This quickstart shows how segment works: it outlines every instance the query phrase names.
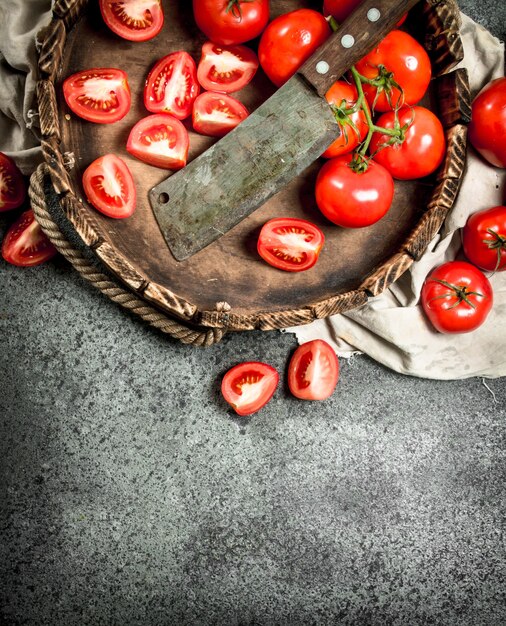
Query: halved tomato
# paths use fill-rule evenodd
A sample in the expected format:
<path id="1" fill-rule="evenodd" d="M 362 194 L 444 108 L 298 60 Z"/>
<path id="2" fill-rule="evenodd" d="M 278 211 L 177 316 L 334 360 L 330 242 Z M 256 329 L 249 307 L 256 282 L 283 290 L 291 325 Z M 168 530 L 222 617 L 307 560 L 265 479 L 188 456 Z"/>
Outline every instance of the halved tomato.
<path id="1" fill-rule="evenodd" d="M 339 364 L 338 359 L 333 349 L 327 342 L 318 339 L 303 344 L 296 349 L 290 361 L 288 371 L 288 383 L 291 393 L 299 399 L 312 400 L 324 400 L 331 396 L 339 380 Z"/>
<path id="2" fill-rule="evenodd" d="M 296 218 L 274 218 L 265 223 L 260 232 L 257 244 L 258 253 L 267 263 L 281 270 L 296 272 L 306 270 L 314 266 L 324 243 L 324 234 L 317 226 L 308 221 Z"/>
<path id="3" fill-rule="evenodd" d="M 189 140 L 188 133 L 181 121 L 168 114 L 162 113 L 145 117 L 135 124 L 130 133 L 127 143 L 127 151 L 139 159 L 151 165 L 166 169 L 176 170 L 182 168 L 186 164 L 189 146 Z"/>
<path id="4" fill-rule="evenodd" d="M 98 211 L 112 218 L 125 218 L 133 214 L 136 206 L 136 189 L 131 173 L 125 162 L 114 154 L 106 154 L 92 162 L 84 172 L 82 182 L 88 200 Z"/>
<path id="5" fill-rule="evenodd" d="M 24 180 L 20 171 L 14 161 L 6 155 L 0 152 L 0 212 L 17 208 L 22 205 L 26 197 L 26 188 Z"/>
<path id="6" fill-rule="evenodd" d="M 192 119 L 193 127 L 195 131 L 208 136 L 222 137 L 232 130 L 249 115 L 249 111 L 242 103 L 228 95 L 209 91 L 201 94 L 197 97 L 193 108 Z"/>
<path id="7" fill-rule="evenodd" d="M 154 38 L 160 31 L 163 25 L 164 19 L 163 11 L 161 5 L 161 0 L 100 0 L 99 4 L 103 19 L 109 28 L 116 34 L 125 39 L 132 41 L 145 41 Z"/>
<path id="8" fill-rule="evenodd" d="M 253 414 L 263 407 L 272 397 L 277 387 L 279 380 L 279 374 L 274 368 L 267 364 L 260 362 L 245 362 L 237 365 L 229 370 L 223 378 L 221 388 L 222 394 L 226 402 L 230 404 L 237 414 L 243 416 Z"/>
<path id="9" fill-rule="evenodd" d="M 146 81 L 144 91 L 144 105 L 150 111 L 156 113 L 170 113 L 175 117 L 182 120 L 191 114 L 194 101 L 201 90 L 197 78 L 197 67 L 193 58 L 185 51 L 181 50 L 170 54 L 157 61 L 151 70 Z"/>
<path id="10" fill-rule="evenodd" d="M 34 216 L 33 210 L 29 209 L 21 214 L 18 220 L 12 224 L 6 234 L 2 244 L 1 252 L 4 259 L 13 265 L 26 267 L 38 265 L 55 256 L 57 251 L 43 231 Z"/>
<path id="11" fill-rule="evenodd" d="M 228 93 L 239 91 L 252 80 L 259 66 L 258 58 L 252 49 L 242 45 L 230 46 L 220 46 L 211 42 L 205 42 L 202 48 L 202 55 L 197 70 L 198 81 L 203 88 L 207 90 Z"/>
<path id="12" fill-rule="evenodd" d="M 68 77 L 63 84 L 63 93 L 68 106 L 75 114 L 88 121 L 99 123 L 113 123 L 123 118 L 129 112 L 131 101 L 130 90 L 126 73 L 118 68 L 94 68 L 89 70 L 81 71 Z"/>

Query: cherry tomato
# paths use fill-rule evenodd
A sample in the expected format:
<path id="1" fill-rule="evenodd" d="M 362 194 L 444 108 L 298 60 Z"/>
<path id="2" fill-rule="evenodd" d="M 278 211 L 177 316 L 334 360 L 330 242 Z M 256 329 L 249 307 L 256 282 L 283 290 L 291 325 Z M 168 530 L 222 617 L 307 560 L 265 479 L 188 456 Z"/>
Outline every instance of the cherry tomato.
<path id="1" fill-rule="evenodd" d="M 123 118 L 130 111 L 131 97 L 127 76 L 124 71 L 114 68 L 95 68 L 76 73 L 67 78 L 63 84 L 63 93 L 68 106 L 75 114 L 88 121 L 99 123 L 113 123 Z"/>
<path id="2" fill-rule="evenodd" d="M 240 90 L 250 82 L 258 69 L 259 63 L 256 55 L 250 48 L 241 45 L 231 46 L 222 46 L 207 42 L 202 46 L 202 54 L 197 71 L 198 82 L 205 90 L 231 93 Z"/>
<path id="3" fill-rule="evenodd" d="M 146 163 L 162 168 L 174 170 L 180 169 L 186 164 L 189 146 L 189 140 L 188 133 L 181 121 L 168 114 L 161 113 L 148 116 L 137 122 L 130 132 L 126 147 L 128 152 Z"/>
<path id="4" fill-rule="evenodd" d="M 324 0 L 323 9 L 323 14 L 326 16 L 332 15 L 338 23 L 342 23 L 353 13 L 356 8 L 362 4 L 363 0 Z M 407 13 L 406 12 L 396 25 L 399 26 L 403 24 L 407 17 Z"/>
<path id="5" fill-rule="evenodd" d="M 369 79 L 374 79 L 386 72 L 383 81 L 385 87 L 376 87 L 367 84 L 363 84 L 364 92 L 371 108 L 377 111 L 383 112 L 388 111 L 403 104 L 415 104 L 421 100 L 427 90 L 431 77 L 431 64 L 427 53 L 421 45 L 408 33 L 398 30 L 393 30 L 368 54 L 359 61 L 355 66 L 359 73 Z M 403 95 L 395 86 L 391 85 L 392 78 L 403 88 Z"/>
<path id="6" fill-rule="evenodd" d="M 237 365 L 228 371 L 223 378 L 221 388 L 222 394 L 226 402 L 230 404 L 237 414 L 242 416 L 253 414 L 262 408 L 272 397 L 277 387 L 279 380 L 279 376 L 276 370 L 267 364 L 259 362 L 245 362 Z"/>
<path id="7" fill-rule="evenodd" d="M 99 0 L 99 4 L 103 19 L 109 28 L 116 34 L 125 39 L 132 41 L 145 41 L 154 38 L 160 31 L 163 25 L 164 17 L 160 0 Z"/>
<path id="8" fill-rule="evenodd" d="M 339 365 L 337 357 L 333 349 L 326 341 L 316 339 L 303 344 L 296 349 L 290 361 L 288 371 L 288 383 L 291 393 L 299 399 L 310 400 L 324 400 L 331 396 L 337 384 L 339 376 Z"/>
<path id="9" fill-rule="evenodd" d="M 287 81 L 313 52 L 330 36 L 331 30 L 329 25 L 321 13 L 310 9 L 300 9 L 282 15 L 274 19 L 266 28 L 261 37 L 258 50 L 258 58 L 263 69 L 272 82 L 279 87 Z"/>
<path id="10" fill-rule="evenodd" d="M 39 265 L 53 257 L 58 252 L 56 250 L 35 219 L 33 210 L 29 209 L 21 214 L 17 221 L 8 230 L 3 241 L 1 250 L 3 258 L 8 262 L 13 265 L 26 267 Z"/>
<path id="11" fill-rule="evenodd" d="M 193 8 L 195 20 L 199 28 L 212 42 L 222 45 L 233 45 L 243 43 L 258 37 L 265 27 L 269 18 L 269 0 L 193 0 Z"/>
<path id="12" fill-rule="evenodd" d="M 125 162 L 114 154 L 107 154 L 92 162 L 84 172 L 82 181 L 86 196 L 91 204 L 102 213 L 113 218 L 122 218 L 129 217 L 134 212 L 136 205 L 136 191 L 134 182 L 129 169 Z"/>
<path id="13" fill-rule="evenodd" d="M 230 96 L 222 93 L 210 92 L 204 92 L 197 97 L 193 108 L 192 119 L 193 127 L 195 131 L 208 136 L 222 137 L 234 128 L 250 114 L 243 104 Z"/>
<path id="14" fill-rule="evenodd" d="M 147 78 L 144 89 L 144 106 L 153 113 L 169 113 L 179 119 L 184 119 L 191 115 L 193 104 L 200 90 L 197 78 L 197 69 L 195 61 L 186 51 L 176 51 L 159 60 L 151 70 Z"/>
<path id="15" fill-rule="evenodd" d="M 258 253 L 267 263 L 279 269 L 292 272 L 304 271 L 314 266 L 318 258 L 324 242 L 324 234 L 317 226 L 308 221 L 295 218 L 274 218 L 265 223 L 260 232 L 257 244 Z"/>
<path id="16" fill-rule="evenodd" d="M 360 173 L 353 170 L 350 166 L 352 159 L 352 154 L 347 154 L 329 160 L 323 165 L 318 174 L 316 184 L 316 202 L 323 214 L 332 222 L 343 227 L 358 228 L 368 226 L 376 222 L 386 214 L 392 203 L 394 191 L 394 183 L 391 175 L 385 168 L 371 160 L 366 170 Z"/>
<path id="17" fill-rule="evenodd" d="M 420 106 L 404 107 L 398 111 L 399 125 L 406 128 L 403 142 L 381 148 L 389 139 L 389 135 L 374 133 L 370 146 L 371 154 L 374 154 L 374 160 L 382 165 L 391 173 L 394 178 L 404 180 L 421 178 L 427 176 L 436 170 L 444 159 L 446 147 L 444 130 L 440 121 L 430 110 Z M 380 116 L 376 123 L 381 127 L 393 130 L 395 123 L 395 113 L 391 111 Z"/>
<path id="18" fill-rule="evenodd" d="M 451 261 L 441 265 L 432 271 L 424 282 L 421 293 L 421 301 L 424 312 L 434 327 L 441 333 L 462 333 L 474 330 L 483 324 L 493 305 L 493 293 L 490 283 L 484 274 L 473 265 L 464 261 Z"/>
<path id="19" fill-rule="evenodd" d="M 341 130 L 341 136 L 332 143 L 322 155 L 325 158 L 331 158 L 353 151 L 368 133 L 368 124 L 363 110 L 361 109 L 348 115 L 344 114 L 344 110 L 352 107 L 356 102 L 358 96 L 356 87 L 344 81 L 336 81 L 327 92 L 325 96 L 327 101 L 334 107 L 335 115 Z"/>
<path id="20" fill-rule="evenodd" d="M 0 152 L 0 212 L 17 208 L 22 205 L 26 197 L 26 186 L 22 174 L 13 160 L 6 155 Z"/>
<path id="21" fill-rule="evenodd" d="M 472 263 L 485 270 L 492 271 L 506 271 L 506 206 L 496 206 L 491 208 L 484 209 L 475 213 L 469 217 L 462 231 L 462 238 L 465 255 Z"/>
<path id="22" fill-rule="evenodd" d="M 484 87 L 473 101 L 471 120 L 469 127 L 469 139 L 476 150 L 491 164 L 497 167 L 506 168 L 506 77 L 494 79 Z"/>

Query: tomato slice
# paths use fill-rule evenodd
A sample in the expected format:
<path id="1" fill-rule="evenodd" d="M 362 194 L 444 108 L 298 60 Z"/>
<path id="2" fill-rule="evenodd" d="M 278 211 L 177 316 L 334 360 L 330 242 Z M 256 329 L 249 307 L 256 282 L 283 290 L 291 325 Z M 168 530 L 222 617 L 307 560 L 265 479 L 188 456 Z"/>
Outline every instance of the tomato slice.
<path id="1" fill-rule="evenodd" d="M 127 151 L 139 159 L 151 165 L 166 169 L 176 170 L 182 168 L 186 164 L 189 146 L 189 140 L 188 133 L 181 121 L 168 114 L 161 113 L 148 116 L 140 120 L 131 130 L 127 143 Z"/>
<path id="2" fill-rule="evenodd" d="M 18 220 L 12 224 L 6 234 L 2 244 L 1 252 L 4 259 L 13 265 L 26 267 L 38 265 L 53 257 L 57 251 L 43 231 L 34 216 L 33 210 L 29 209 L 21 214 Z"/>
<path id="3" fill-rule="evenodd" d="M 265 223 L 260 232 L 257 244 L 258 253 L 267 263 L 281 270 L 296 272 L 307 270 L 314 266 L 318 258 L 324 242 L 324 234 L 317 226 L 308 221 L 296 218 L 275 218 Z"/>
<path id="4" fill-rule="evenodd" d="M 144 103 L 149 112 L 159 113 L 163 112 L 168 113 L 181 120 L 191 115 L 194 100 L 200 92 L 200 88 L 197 78 L 197 69 L 195 61 L 186 51 L 176 51 L 162 58 L 152 68 L 146 80 L 144 91 Z"/>
<path id="5" fill-rule="evenodd" d="M 123 118 L 129 112 L 131 101 L 130 89 L 126 73 L 118 68 L 95 68 L 79 72 L 68 77 L 63 84 L 63 93 L 68 106 L 75 114 L 88 121 L 96 123 L 113 123 Z"/>
<path id="6" fill-rule="evenodd" d="M 0 152 L 0 212 L 17 208 L 22 205 L 26 197 L 26 186 L 22 174 L 13 160 L 6 155 Z"/>
<path id="7" fill-rule="evenodd" d="M 327 342 L 318 339 L 305 343 L 297 348 L 290 361 L 288 371 L 288 384 L 291 392 L 296 398 L 307 400 L 324 400 L 332 395 L 339 379 L 339 364 L 338 359 L 333 349 Z"/>
<path id="8" fill-rule="evenodd" d="M 161 0 L 100 0 L 99 4 L 103 19 L 109 28 L 116 34 L 125 39 L 132 41 L 145 41 L 154 38 L 160 31 L 163 25 L 164 20 L 164 16 L 161 4 Z"/>
<path id="9" fill-rule="evenodd" d="M 242 103 L 228 95 L 222 93 L 212 92 L 204 92 L 198 96 L 193 107 L 192 120 L 194 130 L 199 133 L 210 136 L 218 137 L 222 137 L 232 130 L 249 115 L 249 111 Z"/>
<path id="10" fill-rule="evenodd" d="M 211 42 L 205 42 L 202 48 L 202 55 L 197 70 L 198 81 L 203 88 L 210 91 L 229 93 L 238 91 L 248 84 L 253 78 L 259 66 L 259 62 L 255 53 L 249 48 L 243 45 L 229 46 L 220 46 Z"/>
<path id="11" fill-rule="evenodd" d="M 240 416 L 250 415 L 261 409 L 272 397 L 277 387 L 279 380 L 279 376 L 276 370 L 269 365 L 261 362 L 245 362 L 235 366 L 226 373 L 222 381 L 221 390 L 224 398 Z"/>
<path id="12" fill-rule="evenodd" d="M 136 205 L 136 189 L 131 173 L 125 162 L 114 154 L 107 154 L 92 162 L 85 171 L 83 175 L 83 186 L 88 200 L 98 211 L 112 218 L 122 218 L 129 217 L 134 212 Z"/>

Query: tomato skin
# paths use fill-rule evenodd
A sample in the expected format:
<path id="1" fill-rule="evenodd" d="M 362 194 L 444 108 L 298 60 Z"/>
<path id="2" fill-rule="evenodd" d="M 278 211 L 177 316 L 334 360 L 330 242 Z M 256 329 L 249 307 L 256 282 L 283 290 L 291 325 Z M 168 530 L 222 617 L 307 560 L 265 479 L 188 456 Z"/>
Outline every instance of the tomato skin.
<path id="1" fill-rule="evenodd" d="M 258 37 L 265 27 L 269 19 L 269 0 L 238 0 L 227 10 L 231 0 L 193 0 L 193 10 L 196 23 L 200 30 L 214 43 L 224 45 L 231 45 L 240 44 Z"/>
<path id="2" fill-rule="evenodd" d="M 288 383 L 290 391 L 295 397 L 305 400 L 316 400 L 321 401 L 330 397 L 334 391 L 339 378 L 339 364 L 338 359 L 332 347 L 326 341 L 317 339 L 300 345 L 293 354 L 288 367 Z"/>
<path id="3" fill-rule="evenodd" d="M 506 76 L 490 81 L 479 93 L 473 101 L 471 119 L 468 130 L 470 141 L 474 147 L 491 165 L 502 168 L 506 168 Z"/>
<path id="4" fill-rule="evenodd" d="M 260 362 L 243 362 L 228 370 L 222 380 L 221 391 L 226 402 L 230 404 L 237 414 L 243 416 L 250 415 L 257 412 L 270 401 L 277 387 L 279 380 L 279 374 L 274 368 L 267 364 Z"/>
<path id="5" fill-rule="evenodd" d="M 316 201 L 319 208 L 327 219 L 340 226 L 351 228 L 359 228 L 368 226 L 376 222 L 386 214 L 392 203 L 394 192 L 394 184 L 391 174 L 381 165 L 371 160 L 366 171 L 362 173 L 356 173 L 349 166 L 353 155 L 347 154 L 329 160 L 323 165 L 318 174 L 316 184 Z"/>
<path id="6" fill-rule="evenodd" d="M 164 16 L 161 4 L 161 0 L 122 0 L 122 3 L 115 0 L 99 0 L 100 10 L 105 23 L 114 33 L 121 37 L 130 41 L 140 42 L 149 40 L 155 37 L 161 31 L 164 21 Z"/>
<path id="7" fill-rule="evenodd" d="M 252 80 L 259 66 L 258 58 L 251 48 L 242 45 L 230 46 L 220 46 L 210 42 L 204 42 L 202 49 L 202 55 L 197 70 L 198 81 L 205 90 L 226 93 L 232 93 L 241 89 Z"/>
<path id="8" fill-rule="evenodd" d="M 430 273 L 424 282 L 421 293 L 421 302 L 423 310 L 431 323 L 440 333 L 463 333 L 473 331 L 484 323 L 493 305 L 493 292 L 490 283 L 484 274 L 473 265 L 464 261 L 450 261 L 439 266 Z M 458 286 L 476 294 L 469 293 L 467 297 L 473 306 L 460 299 L 450 287 L 441 284 L 438 280 L 442 280 L 452 285 Z"/>
<path id="9" fill-rule="evenodd" d="M 29 209 L 21 214 L 19 218 L 14 222 L 8 230 L 2 243 L 1 253 L 4 260 L 11 264 L 22 267 L 29 267 L 39 265 L 56 255 L 57 251 L 56 249 L 42 230 L 35 218 L 33 210 Z"/>
<path id="10" fill-rule="evenodd" d="M 385 66 L 388 71 L 393 72 L 395 81 L 404 89 L 404 100 L 400 101 L 400 91 L 396 88 L 392 89 L 391 98 L 392 106 L 390 105 L 384 92 L 379 94 L 375 103 L 374 102 L 377 91 L 376 87 L 364 83 L 363 88 L 369 104 L 375 111 L 384 112 L 391 110 L 397 103 L 414 105 L 422 99 L 429 85 L 431 78 L 431 64 L 427 53 L 421 45 L 408 33 L 398 30 L 393 30 L 369 53 L 358 62 L 355 66 L 358 72 L 367 78 L 377 78 L 379 65 Z"/>
<path id="11" fill-rule="evenodd" d="M 462 231 L 462 239 L 464 252 L 469 261 L 484 270 L 491 271 L 506 271 L 506 206 L 497 206 L 478 211 L 470 216 Z"/>
<path id="12" fill-rule="evenodd" d="M 197 79 L 197 67 L 193 58 L 185 51 L 180 50 L 172 53 L 158 60 L 149 73 L 145 83 L 144 92 L 144 104 L 147 110 L 154 113 L 169 113 L 181 121 L 191 115 L 193 104 L 200 91 L 200 86 Z"/>
<path id="13" fill-rule="evenodd" d="M 148 116 L 138 121 L 131 130 L 129 136 L 126 148 L 129 153 L 147 163 L 161 168 L 175 170 L 182 168 L 186 164 L 189 146 L 189 140 L 188 133 L 181 121 L 168 114 L 162 113 Z"/>
<path id="14" fill-rule="evenodd" d="M 300 9 L 279 16 L 270 22 L 262 34 L 258 49 L 258 57 L 262 68 L 272 82 L 279 87 L 286 82 L 320 45 L 324 43 L 331 33 L 330 27 L 323 15 L 311 9 Z"/>
<path id="15" fill-rule="evenodd" d="M 93 68 L 79 72 L 68 77 L 63 84 L 63 93 L 67 104 L 74 113 L 85 120 L 96 123 L 113 123 L 123 118 L 129 112 L 131 101 L 130 89 L 126 72 L 116 68 Z"/>
<path id="16" fill-rule="evenodd" d="M 260 232 L 257 244 L 258 253 L 266 262 L 278 269 L 291 272 L 298 272 L 307 270 L 314 266 L 317 261 L 325 239 L 323 232 L 315 225 L 308 221 L 296 218 L 274 218 L 265 223 Z"/>
<path id="17" fill-rule="evenodd" d="M 376 153 L 380 146 L 390 138 L 385 134 L 374 133 L 370 146 L 370 151 L 374 156 L 374 160 L 384 166 L 396 179 L 407 180 L 421 178 L 429 175 L 435 171 L 443 161 L 446 150 L 446 143 L 444 129 L 439 119 L 429 109 L 419 106 L 401 108 L 398 112 L 400 126 L 410 124 L 405 134 L 405 139 L 403 143 L 384 147 Z M 389 129 L 394 129 L 395 117 L 394 111 L 390 111 L 380 116 L 376 123 L 381 127 Z"/>
<path id="18" fill-rule="evenodd" d="M 20 207 L 26 199 L 26 186 L 22 174 L 13 160 L 0 151 L 0 212 L 6 211 Z"/>
<path id="19" fill-rule="evenodd" d="M 249 115 L 247 108 L 239 101 L 226 94 L 213 92 L 203 92 L 196 100 L 193 108 L 192 119 L 193 127 L 195 131 L 208 136 L 222 137 L 232 130 Z"/>
<path id="20" fill-rule="evenodd" d="M 131 173 L 125 162 L 114 154 L 106 154 L 91 163 L 83 174 L 83 186 L 88 200 L 98 211 L 112 218 L 126 218 L 133 214 L 136 207 L 136 189 Z"/>

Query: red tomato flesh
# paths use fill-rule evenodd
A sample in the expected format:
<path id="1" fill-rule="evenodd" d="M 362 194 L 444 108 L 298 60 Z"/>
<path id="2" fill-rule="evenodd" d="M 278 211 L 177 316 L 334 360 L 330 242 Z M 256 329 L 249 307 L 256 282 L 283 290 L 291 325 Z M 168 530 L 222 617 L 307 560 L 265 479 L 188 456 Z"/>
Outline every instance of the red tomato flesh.
<path id="1" fill-rule="evenodd" d="M 133 214 L 136 206 L 136 191 L 134 182 L 129 169 L 125 162 L 114 154 L 107 154 L 95 160 L 85 171 L 83 175 L 83 186 L 88 200 L 98 211 L 112 218 L 125 218 Z"/>
<path id="2" fill-rule="evenodd" d="M 235 366 L 226 373 L 222 381 L 221 390 L 225 401 L 230 404 L 236 413 L 242 416 L 253 414 L 262 408 L 272 397 L 277 387 L 279 380 L 279 376 L 276 370 L 269 365 L 259 362 L 245 362 Z"/>
<path id="3" fill-rule="evenodd" d="M 10 157 L 0 152 L 0 212 L 17 208 L 22 205 L 26 197 L 26 186 L 22 175 L 16 164 Z"/>
<path id="4" fill-rule="evenodd" d="M 307 400 L 324 400 L 331 396 L 335 389 L 339 378 L 339 365 L 337 356 L 331 346 L 323 340 L 313 340 L 298 347 L 290 360 L 288 371 L 288 384 L 291 392 L 296 398 Z"/>
<path id="5" fill-rule="evenodd" d="M 186 164 L 189 146 L 188 133 L 182 122 L 170 115 L 162 113 L 148 116 L 140 120 L 131 130 L 127 143 L 127 151 L 142 161 L 160 168 L 175 170 L 182 168 Z"/>
<path id="6" fill-rule="evenodd" d="M 57 251 L 43 231 L 34 216 L 33 210 L 29 209 L 21 214 L 18 220 L 10 227 L 5 236 L 2 245 L 1 252 L 4 259 L 9 263 L 18 266 L 26 267 L 39 265 L 56 255 Z"/>
<path id="7" fill-rule="evenodd" d="M 116 34 L 125 39 L 138 42 L 152 39 L 159 33 L 163 25 L 164 17 L 161 4 L 161 0 L 100 0 L 99 3 L 103 19 L 109 28 Z"/>
<path id="8" fill-rule="evenodd" d="M 198 96 L 193 107 L 192 120 L 193 127 L 195 131 L 204 135 L 219 137 L 223 136 L 232 130 L 249 115 L 247 108 L 240 102 L 226 94 L 213 92 L 204 92 Z"/>
<path id="9" fill-rule="evenodd" d="M 462 231 L 462 237 L 464 252 L 469 261 L 482 269 L 490 271 L 506 271 L 506 206 L 497 206 L 476 212 L 468 218 L 467 222 Z"/>
<path id="10" fill-rule="evenodd" d="M 220 46 L 211 42 L 205 42 L 202 48 L 202 55 L 197 70 L 198 81 L 204 89 L 217 92 L 230 93 L 240 90 L 250 82 L 258 69 L 259 63 L 255 53 L 250 48 L 241 45 L 233 46 Z"/>

